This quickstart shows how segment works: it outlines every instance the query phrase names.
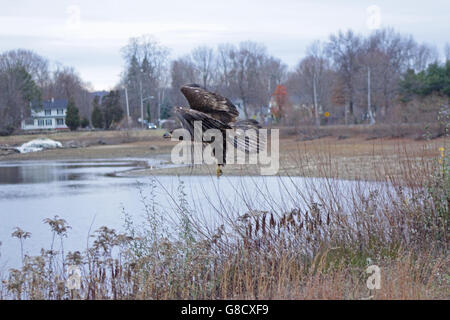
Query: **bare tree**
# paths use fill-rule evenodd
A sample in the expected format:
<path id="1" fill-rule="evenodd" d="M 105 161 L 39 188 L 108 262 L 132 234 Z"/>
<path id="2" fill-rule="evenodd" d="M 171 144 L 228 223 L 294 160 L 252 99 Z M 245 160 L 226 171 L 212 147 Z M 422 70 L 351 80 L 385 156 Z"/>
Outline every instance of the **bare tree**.
<path id="1" fill-rule="evenodd" d="M 0 55 L 0 131 L 10 133 L 12 129 L 19 127 L 20 121 L 29 115 L 31 102 L 39 101 L 41 98 L 41 90 L 38 84 L 44 85 L 48 80 L 48 63 L 46 59 L 30 51 L 19 49 L 6 52 Z"/>
<path id="2" fill-rule="evenodd" d="M 198 82 L 199 78 L 198 70 L 196 69 L 189 56 L 185 56 L 172 61 L 170 71 L 171 69 L 171 89 L 172 87 L 171 97 L 172 103 L 178 106 L 186 105 L 186 100 L 180 91 L 181 86 L 188 83 L 194 83 Z"/>
<path id="3" fill-rule="evenodd" d="M 329 67 L 329 63 L 325 54 L 324 47 L 319 41 L 314 42 L 308 47 L 307 52 L 308 56 L 298 65 L 298 72 L 300 72 L 304 79 L 305 87 L 309 88 L 314 108 L 315 122 L 318 127 L 320 124 L 320 107 L 323 103 L 323 94 L 325 90 L 324 86 L 326 73 Z"/>
<path id="4" fill-rule="evenodd" d="M 167 82 L 168 62 L 169 49 L 162 45 L 151 36 L 145 35 L 138 38 L 131 38 L 126 46 L 122 48 L 122 55 L 125 61 L 126 66 L 122 76 L 122 86 L 127 86 L 130 105 L 130 113 L 135 118 L 143 116 L 144 101 L 150 106 L 151 112 L 151 117 L 155 117 L 158 112 L 160 102 L 158 98 L 161 94 L 161 90 Z"/>
<path id="5" fill-rule="evenodd" d="M 47 59 L 29 50 L 19 49 L 15 50 L 8 51 L 2 54 L 2 60 L 3 68 L 7 67 L 20 66 L 24 67 L 27 72 L 31 75 L 34 82 L 41 88 L 48 84 L 50 78 L 49 67 L 49 63 Z"/>
<path id="6" fill-rule="evenodd" d="M 270 56 L 266 56 L 262 65 L 262 89 L 261 98 L 264 100 L 260 102 L 260 111 L 261 115 L 263 114 L 262 110 L 263 106 L 268 108 L 270 101 L 275 90 L 277 86 L 285 82 L 287 75 L 287 67 L 280 59 Z"/>
<path id="7" fill-rule="evenodd" d="M 281 60 L 267 54 L 265 46 L 254 42 L 249 41 L 245 42 L 241 42 L 238 47 L 230 44 L 220 44 L 217 48 L 211 85 L 215 90 L 219 91 L 234 101 L 241 109 L 243 117 L 248 118 L 251 111 L 255 115 L 259 112 L 261 116 L 265 113 L 264 109 L 268 109 L 271 97 L 277 85 L 285 80 L 287 67 Z"/>
<path id="8" fill-rule="evenodd" d="M 353 33 L 354 32 L 350 30 L 345 33 L 340 32 L 336 35 L 331 35 L 329 42 L 327 45 L 327 52 L 332 59 L 341 82 L 344 86 L 344 91 L 342 94 L 345 100 L 345 123 L 348 124 L 348 116 L 350 116 L 352 122 L 355 122 L 354 112 L 356 97 L 357 75 L 361 67 L 357 60 L 361 50 L 362 40 L 360 36 Z"/>
<path id="9" fill-rule="evenodd" d="M 233 65 L 232 71 L 230 72 L 231 86 L 235 93 L 235 97 L 240 100 L 242 109 L 244 113 L 244 118 L 249 119 L 249 110 L 250 106 L 258 106 L 264 103 L 264 91 L 268 89 L 266 88 L 263 79 L 263 68 L 266 56 L 266 49 L 263 45 L 253 42 L 248 41 L 240 43 L 239 47 L 236 51 L 232 53 Z"/>
<path id="10" fill-rule="evenodd" d="M 19 51 L 10 51 L 0 55 L 0 134 L 10 134 L 14 129 L 19 127 L 20 121 L 29 115 L 31 102 L 38 101 L 41 99 L 41 91 L 30 72 L 35 69 L 30 67 L 35 66 L 33 63 L 40 59 L 32 54 L 28 55 L 28 52 L 17 50 Z M 32 59 L 24 59 L 25 57 Z"/>
<path id="11" fill-rule="evenodd" d="M 215 81 L 216 79 L 216 89 L 220 90 L 223 94 L 228 96 L 232 95 L 231 84 L 234 62 L 235 54 L 237 50 L 235 46 L 231 44 L 220 44 L 217 48 L 216 70 L 215 75 L 216 73 Z"/>
<path id="12" fill-rule="evenodd" d="M 53 98 L 58 99 L 68 99 L 73 98 L 76 105 L 80 112 L 80 115 L 89 118 L 91 114 L 92 110 L 91 111 L 92 98 L 89 91 L 92 90 L 89 85 L 82 80 L 80 76 L 74 68 L 61 65 L 62 64 L 57 64 L 56 69 L 51 74 L 50 82 L 43 88 L 43 99 L 49 99 Z"/>
<path id="13" fill-rule="evenodd" d="M 376 121 L 375 109 L 379 104 L 384 106 L 383 118 L 387 107 L 387 105 L 382 96 L 389 97 L 390 91 L 391 77 L 394 77 L 396 82 L 398 75 L 392 75 L 393 67 L 388 54 L 384 49 L 383 36 L 380 36 L 380 33 L 375 33 L 364 41 L 362 52 L 359 57 L 359 62 L 362 66 L 360 75 L 359 76 L 359 84 L 358 89 L 360 93 L 359 96 L 359 100 L 361 105 L 367 104 L 367 109 L 364 118 L 368 120 L 370 124 L 374 124 Z M 392 91 L 393 93 L 395 89 L 395 85 Z M 386 80 L 387 84 L 382 83 Z"/>
<path id="14" fill-rule="evenodd" d="M 202 86 L 207 89 L 210 85 L 213 75 L 214 53 L 213 49 L 205 46 L 201 46 L 196 48 L 192 51 L 191 57 L 192 55 L 192 61 L 200 76 Z"/>
<path id="15" fill-rule="evenodd" d="M 362 67 L 360 76 L 361 82 L 360 90 L 367 93 L 367 101 L 369 104 L 369 94 L 372 106 L 380 106 L 380 114 L 381 118 L 386 119 L 387 113 L 391 107 L 398 90 L 398 83 L 403 73 L 409 68 L 419 71 L 424 69 L 431 62 L 438 58 L 434 49 L 424 44 L 418 45 L 411 36 L 404 36 L 389 28 L 375 31 L 364 41 L 363 48 L 359 56 L 359 62 Z M 362 97 L 359 101 L 366 101 Z M 372 111 L 368 109 L 368 114 Z M 368 87 L 369 81 L 371 86 Z M 363 85 L 365 82 L 367 86 Z"/>
<path id="16" fill-rule="evenodd" d="M 413 66 L 416 71 L 419 72 L 427 68 L 428 65 L 439 60 L 439 55 L 437 50 L 435 47 L 425 44 L 415 45 L 414 60 L 414 64 Z"/>

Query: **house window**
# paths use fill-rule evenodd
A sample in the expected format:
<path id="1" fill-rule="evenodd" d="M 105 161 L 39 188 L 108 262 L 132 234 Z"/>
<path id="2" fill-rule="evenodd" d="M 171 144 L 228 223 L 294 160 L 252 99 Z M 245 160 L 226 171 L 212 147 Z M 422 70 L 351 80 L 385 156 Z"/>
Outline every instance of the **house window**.
<path id="1" fill-rule="evenodd" d="M 28 125 L 34 125 L 34 120 L 32 119 L 27 119 L 26 121 L 25 119 L 25 124 Z"/>
<path id="2" fill-rule="evenodd" d="M 56 120 L 56 124 L 59 125 L 64 125 L 64 119 L 60 118 L 57 118 Z"/>
<path id="3" fill-rule="evenodd" d="M 44 120 L 38 120 L 38 126 L 44 126 Z"/>
<path id="4" fill-rule="evenodd" d="M 45 122 L 46 126 L 51 126 L 52 124 L 52 119 L 46 119 Z"/>
<path id="5" fill-rule="evenodd" d="M 64 110 L 62 109 L 57 109 L 57 114 L 60 115 L 64 114 Z"/>
<path id="6" fill-rule="evenodd" d="M 45 115 L 51 115 L 51 109 L 47 110 L 45 110 Z"/>

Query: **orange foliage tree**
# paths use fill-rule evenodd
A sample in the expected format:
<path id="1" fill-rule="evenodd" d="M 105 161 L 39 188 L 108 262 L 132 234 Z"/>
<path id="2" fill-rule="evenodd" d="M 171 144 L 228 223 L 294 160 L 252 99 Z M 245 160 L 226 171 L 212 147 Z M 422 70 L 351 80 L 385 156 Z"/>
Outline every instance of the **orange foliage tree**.
<path id="1" fill-rule="evenodd" d="M 276 89 L 272 95 L 274 98 L 275 102 L 275 106 L 272 106 L 271 111 L 274 116 L 278 119 L 282 119 L 283 116 L 286 108 L 288 104 L 288 94 L 285 86 L 281 85 L 277 85 Z"/>
<path id="2" fill-rule="evenodd" d="M 341 82 L 337 82 L 333 85 L 332 89 L 332 93 L 331 100 L 333 104 L 340 106 L 344 106 L 346 101 L 345 96 L 345 88 L 343 83 Z"/>

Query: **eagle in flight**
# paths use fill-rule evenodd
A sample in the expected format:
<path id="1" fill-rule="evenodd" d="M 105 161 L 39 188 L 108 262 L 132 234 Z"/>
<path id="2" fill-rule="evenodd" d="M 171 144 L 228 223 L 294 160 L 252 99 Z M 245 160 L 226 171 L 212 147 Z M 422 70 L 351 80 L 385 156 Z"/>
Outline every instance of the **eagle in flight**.
<path id="1" fill-rule="evenodd" d="M 229 99 L 218 94 L 209 91 L 197 84 L 188 84 L 181 87 L 181 91 L 189 103 L 190 108 L 184 107 L 175 107 L 176 115 L 185 129 L 189 131 L 192 140 L 194 137 L 194 121 L 201 121 L 202 125 L 202 133 L 209 129 L 217 129 L 221 131 L 223 139 L 222 154 L 220 159 L 220 153 L 214 152 L 218 164 L 216 172 L 218 176 L 222 175 L 222 168 L 226 163 L 226 154 L 227 140 L 226 129 L 240 129 L 244 131 L 237 131 L 236 134 L 238 136 L 250 128 L 255 131 L 246 131 L 247 136 L 242 139 L 234 139 L 231 144 L 236 148 L 243 150 L 247 153 L 255 152 L 258 153 L 260 149 L 257 132 L 261 126 L 257 121 L 252 119 L 246 120 L 237 120 L 239 113 L 235 105 Z M 257 136 L 251 136 L 252 132 Z"/>

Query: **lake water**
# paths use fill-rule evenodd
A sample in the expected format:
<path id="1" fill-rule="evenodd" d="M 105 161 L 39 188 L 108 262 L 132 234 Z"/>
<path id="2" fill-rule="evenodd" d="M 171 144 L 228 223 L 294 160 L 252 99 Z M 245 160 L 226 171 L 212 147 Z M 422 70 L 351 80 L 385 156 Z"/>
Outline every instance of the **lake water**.
<path id="1" fill-rule="evenodd" d="M 222 222 L 220 215 L 230 214 L 232 219 L 250 209 L 267 210 L 288 210 L 314 200 L 312 195 L 306 200 L 298 194 L 308 194 L 314 187 L 321 188 L 326 192 L 329 185 L 324 179 L 277 177 L 223 176 L 219 178 L 212 176 L 183 176 L 127 177 L 126 172 L 146 166 L 164 166 L 164 161 L 157 159 L 146 160 L 123 159 L 115 161 L 107 160 L 83 161 L 46 161 L 0 162 L 0 243 L 0 272 L 12 266 L 20 266 L 20 245 L 18 240 L 10 236 L 16 226 L 32 234 L 30 239 L 25 240 L 24 252 L 33 255 L 38 254 L 41 248 L 50 248 L 52 237 L 49 226 L 43 223 L 43 219 L 57 215 L 66 220 L 71 227 L 65 243 L 65 252 L 86 249 L 88 234 L 102 226 L 123 230 L 124 210 L 138 223 L 145 211 L 144 203 L 148 203 L 153 194 L 159 210 L 165 214 L 168 220 L 176 220 L 177 202 L 180 195 L 180 183 L 184 185 L 185 198 L 189 206 L 199 219 L 212 228 Z M 338 184 L 341 190 L 358 187 L 356 182 L 335 180 L 331 184 Z"/>

